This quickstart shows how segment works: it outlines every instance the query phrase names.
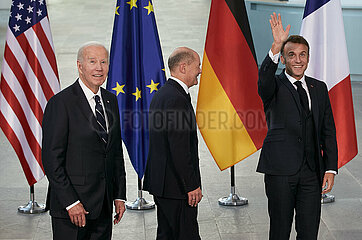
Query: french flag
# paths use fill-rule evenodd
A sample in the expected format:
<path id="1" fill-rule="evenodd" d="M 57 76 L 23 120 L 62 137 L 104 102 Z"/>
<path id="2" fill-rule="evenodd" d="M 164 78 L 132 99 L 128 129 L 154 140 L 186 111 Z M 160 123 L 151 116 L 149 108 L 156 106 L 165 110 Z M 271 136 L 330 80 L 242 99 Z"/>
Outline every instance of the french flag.
<path id="1" fill-rule="evenodd" d="M 341 5 L 340 0 L 307 0 L 305 7 L 301 31 L 301 35 L 310 43 L 310 57 L 309 64 L 306 75 L 325 82 L 328 88 L 335 122 L 338 148 L 338 167 L 340 168 L 355 157 L 358 153 L 354 114 L 351 87 L 350 75 L 347 51 Z"/>

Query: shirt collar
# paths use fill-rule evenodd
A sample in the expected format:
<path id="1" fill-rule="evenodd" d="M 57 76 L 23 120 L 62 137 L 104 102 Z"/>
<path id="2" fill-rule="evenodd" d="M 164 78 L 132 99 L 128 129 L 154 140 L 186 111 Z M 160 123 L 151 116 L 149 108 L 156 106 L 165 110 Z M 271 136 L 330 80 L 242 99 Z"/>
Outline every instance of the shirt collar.
<path id="1" fill-rule="evenodd" d="M 189 90 L 186 84 L 182 81 L 172 76 L 169 78 L 175 81 L 180 85 L 181 85 L 181 87 L 185 90 L 186 94 L 189 94 Z"/>
<path id="2" fill-rule="evenodd" d="M 302 84 L 302 86 L 306 87 L 305 75 L 304 74 L 300 80 L 298 80 L 291 76 L 285 71 L 285 74 L 288 79 L 296 89 L 296 85 L 294 84 L 296 81 L 300 81 Z"/>
<path id="3" fill-rule="evenodd" d="M 78 79 L 79 84 L 85 95 L 87 100 L 89 101 L 93 98 L 94 98 L 95 95 L 98 95 L 101 99 L 101 92 L 100 88 L 99 88 L 97 93 L 95 94 L 85 85 L 81 79 Z"/>

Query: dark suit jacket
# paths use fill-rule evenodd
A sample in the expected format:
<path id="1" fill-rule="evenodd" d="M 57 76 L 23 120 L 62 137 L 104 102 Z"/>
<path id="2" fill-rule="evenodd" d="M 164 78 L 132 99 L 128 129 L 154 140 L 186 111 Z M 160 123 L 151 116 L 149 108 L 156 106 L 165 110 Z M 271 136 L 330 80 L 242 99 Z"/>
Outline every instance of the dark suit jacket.
<path id="1" fill-rule="evenodd" d="M 125 169 L 121 144 L 121 137 L 118 104 L 115 96 L 101 87 L 101 93 L 109 123 L 109 133 L 107 147 L 102 141 L 98 133 L 96 119 L 80 86 L 78 81 L 51 98 L 46 106 L 42 126 L 43 130 L 42 159 L 45 172 L 49 182 L 48 196 L 47 203 L 49 203 L 50 213 L 53 217 L 69 217 L 65 208 L 79 199 L 88 213 L 87 218 L 92 219 L 99 217 L 106 195 L 109 202 L 109 211 L 112 212 L 112 199 L 126 199 Z"/>
<path id="2" fill-rule="evenodd" d="M 149 144 L 149 151 L 144 182 L 144 189 L 156 196 L 161 197 L 179 199 L 187 199 L 187 193 L 201 186 L 201 180 L 199 166 L 197 132 L 195 115 L 191 104 L 184 90 L 176 81 L 169 79 L 163 87 L 155 94 L 150 105 L 149 124 L 150 135 Z"/>
<path id="3" fill-rule="evenodd" d="M 278 66 L 267 56 L 263 62 L 259 70 L 258 89 L 259 94 L 263 102 L 268 129 L 267 135 L 264 141 L 257 169 L 258 172 L 274 175 L 293 175 L 299 170 L 303 161 L 303 153 L 304 149 L 302 127 L 302 107 L 300 103 L 299 96 L 296 90 L 287 78 L 284 72 L 277 76 L 274 76 Z M 337 171 L 337 152 L 336 133 L 334 121 L 327 88 L 325 83 L 306 76 L 305 78 L 311 98 L 311 109 L 316 130 L 315 134 L 317 155 L 317 162 L 322 178 L 326 170 L 333 170 Z"/>

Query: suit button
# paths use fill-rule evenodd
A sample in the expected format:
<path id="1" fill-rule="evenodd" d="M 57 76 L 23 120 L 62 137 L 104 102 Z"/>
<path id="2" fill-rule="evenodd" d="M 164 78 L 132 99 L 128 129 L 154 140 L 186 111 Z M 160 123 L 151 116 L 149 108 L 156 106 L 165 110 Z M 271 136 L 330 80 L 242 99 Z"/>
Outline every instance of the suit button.
<path id="1" fill-rule="evenodd" d="M 298 142 L 302 142 L 302 138 L 300 137 L 298 137 Z"/>

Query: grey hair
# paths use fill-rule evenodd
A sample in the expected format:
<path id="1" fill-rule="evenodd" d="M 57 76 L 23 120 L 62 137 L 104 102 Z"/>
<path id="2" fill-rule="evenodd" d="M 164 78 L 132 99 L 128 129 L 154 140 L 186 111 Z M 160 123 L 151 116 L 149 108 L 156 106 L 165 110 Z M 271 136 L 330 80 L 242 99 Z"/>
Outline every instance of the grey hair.
<path id="1" fill-rule="evenodd" d="M 87 47 L 94 46 L 102 47 L 106 50 L 108 58 L 109 58 L 109 52 L 105 46 L 99 42 L 95 41 L 90 41 L 88 42 L 87 42 L 82 45 L 81 46 L 78 50 L 77 57 L 77 61 L 82 62 L 83 60 L 83 55 L 84 51 Z"/>
<path id="2" fill-rule="evenodd" d="M 181 47 L 174 50 L 174 51 L 170 56 L 168 60 L 168 66 L 171 72 L 174 70 L 177 65 L 184 61 L 189 65 L 194 61 L 195 61 L 195 57 L 194 52 L 193 50 L 185 47 Z"/>

